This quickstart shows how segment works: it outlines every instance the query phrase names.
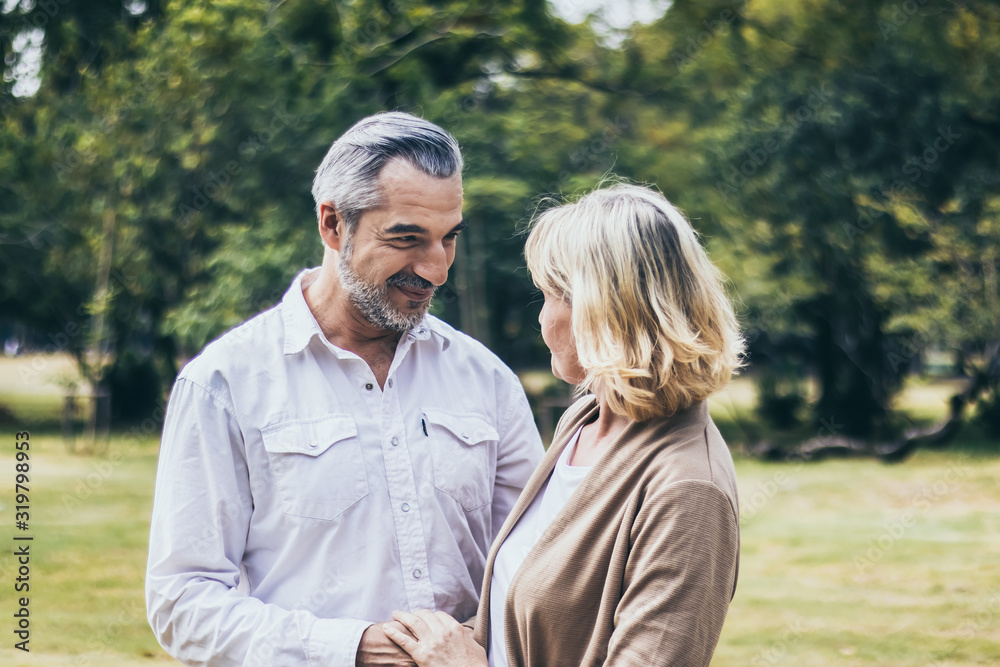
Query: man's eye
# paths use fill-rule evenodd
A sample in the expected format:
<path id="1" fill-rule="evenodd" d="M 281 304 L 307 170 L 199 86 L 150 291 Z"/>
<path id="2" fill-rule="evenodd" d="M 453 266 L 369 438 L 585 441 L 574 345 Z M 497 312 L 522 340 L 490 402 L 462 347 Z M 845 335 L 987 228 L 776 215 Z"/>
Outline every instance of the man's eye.
<path id="1" fill-rule="evenodd" d="M 415 242 L 417 240 L 415 236 L 405 236 L 401 237 L 397 237 L 394 239 L 396 242 L 409 243 Z"/>

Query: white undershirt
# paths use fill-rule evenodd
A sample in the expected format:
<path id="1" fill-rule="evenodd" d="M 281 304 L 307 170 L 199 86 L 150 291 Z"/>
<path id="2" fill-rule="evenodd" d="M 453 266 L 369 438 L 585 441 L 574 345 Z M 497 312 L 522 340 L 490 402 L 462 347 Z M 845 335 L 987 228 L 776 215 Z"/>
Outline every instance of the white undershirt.
<path id="1" fill-rule="evenodd" d="M 504 636 L 504 620 L 505 602 L 512 579 L 530 551 L 566 503 L 591 468 L 590 466 L 570 466 L 569 461 L 576 447 L 580 434 L 579 428 L 561 454 L 548 480 L 519 519 L 500 548 L 495 559 L 492 574 L 490 600 L 490 645 L 488 655 L 490 667 L 508 667 Z"/>

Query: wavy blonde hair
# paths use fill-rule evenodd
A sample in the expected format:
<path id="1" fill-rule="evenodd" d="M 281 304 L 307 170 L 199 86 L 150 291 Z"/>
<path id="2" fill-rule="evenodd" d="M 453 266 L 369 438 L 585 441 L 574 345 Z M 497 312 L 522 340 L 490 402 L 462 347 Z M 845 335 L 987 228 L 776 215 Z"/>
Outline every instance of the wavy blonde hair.
<path id="1" fill-rule="evenodd" d="M 635 185 L 620 184 L 590 192 L 575 202 L 547 210 L 533 221 L 525 251 L 529 271 L 537 288 L 566 300 L 572 309 L 572 330 L 585 379 L 578 387 L 579 393 L 600 389 L 612 411 L 639 421 L 669 416 L 723 388 L 743 363 L 744 343 L 733 308 L 723 288 L 724 276 L 710 261 L 693 228 L 680 211 L 655 190 Z"/>

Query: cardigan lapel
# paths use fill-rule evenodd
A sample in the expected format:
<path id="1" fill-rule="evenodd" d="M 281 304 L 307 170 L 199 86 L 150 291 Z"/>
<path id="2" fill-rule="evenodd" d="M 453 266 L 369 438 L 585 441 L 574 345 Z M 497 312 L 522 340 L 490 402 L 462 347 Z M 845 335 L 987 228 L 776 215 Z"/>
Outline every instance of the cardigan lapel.
<path id="1" fill-rule="evenodd" d="M 508 516 L 490 551 L 497 551 L 517 522 L 546 483 L 560 455 L 581 423 L 585 423 L 587 413 L 596 412 L 596 403 L 588 410 L 585 404 L 580 411 L 564 422 L 570 426 L 554 435 L 553 441 L 542 460 L 536 468 Z"/>
<path id="2" fill-rule="evenodd" d="M 548 451 L 529 480 L 493 543 L 487 559 L 474 636 L 475 640 L 487 650 L 489 646 L 490 620 L 490 599 L 493 565 L 499 549 L 515 525 L 547 481 L 560 455 L 577 429 L 595 416 L 599 406 L 595 397 L 590 396 L 569 409 L 561 420 Z M 586 497 L 591 484 L 600 486 L 619 476 L 636 462 L 635 453 L 637 448 L 642 448 L 646 438 L 633 439 L 633 433 L 649 428 L 669 430 L 694 421 L 699 422 L 708 420 L 707 402 L 702 401 L 656 424 L 631 422 L 594 466 L 600 470 L 597 475 L 590 475 L 582 481 L 574 496 L 577 502 Z M 557 524 L 560 517 L 573 511 L 573 499 L 571 499 L 552 523 Z M 540 538 L 538 543 L 544 543 L 553 528 L 551 524 Z"/>
<path id="3" fill-rule="evenodd" d="M 588 416 L 595 412 L 598 408 L 595 397 L 589 396 L 570 408 L 573 414 L 568 413 L 560 422 L 560 426 L 566 424 L 566 428 L 557 428 L 549 448 L 530 478 L 504 523 L 492 545 L 488 556 L 481 591 L 481 596 L 474 637 L 478 643 L 488 650 L 489 634 L 489 604 L 493 565 L 497 552 L 517 522 L 546 483 L 561 453 L 581 423 L 585 423 Z"/>

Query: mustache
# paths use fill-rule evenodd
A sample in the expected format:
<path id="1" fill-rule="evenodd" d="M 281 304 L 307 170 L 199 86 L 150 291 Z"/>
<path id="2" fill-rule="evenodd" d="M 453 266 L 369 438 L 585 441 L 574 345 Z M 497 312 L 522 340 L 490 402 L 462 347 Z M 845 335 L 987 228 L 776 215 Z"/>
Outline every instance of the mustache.
<path id="1" fill-rule="evenodd" d="M 389 277 L 386 281 L 386 286 L 394 286 L 407 288 L 424 289 L 436 289 L 433 283 L 413 274 L 401 272 Z"/>

